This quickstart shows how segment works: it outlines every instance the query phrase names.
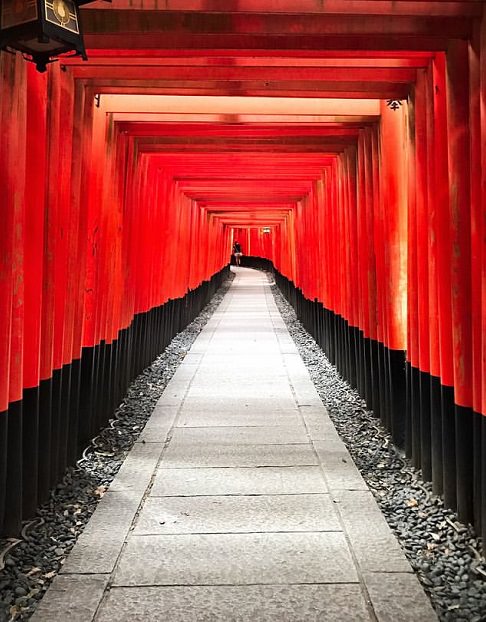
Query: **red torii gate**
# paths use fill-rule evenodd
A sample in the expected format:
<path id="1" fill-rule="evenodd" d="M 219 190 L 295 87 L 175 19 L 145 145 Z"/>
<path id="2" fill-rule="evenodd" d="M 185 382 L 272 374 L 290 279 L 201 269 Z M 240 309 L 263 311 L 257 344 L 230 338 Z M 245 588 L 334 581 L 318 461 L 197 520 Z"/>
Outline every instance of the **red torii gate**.
<path id="1" fill-rule="evenodd" d="M 300 312 L 340 368 L 357 387 L 449 504 L 486 533 L 486 258 L 486 26 L 483 1 L 351 0 L 203 0 L 114 0 L 112 4 L 96 3 L 82 11 L 90 62 L 64 59 L 41 77 L 20 59 L 0 54 L 0 167 L 4 224 L 0 232 L 2 297 L 0 301 L 0 517 L 6 532 L 14 532 L 76 455 L 78 443 L 102 423 L 99 385 L 112 374 L 123 387 L 163 342 L 155 338 L 167 309 L 219 273 L 227 263 L 233 230 L 247 230 L 252 245 L 274 262 L 283 288 L 298 290 Z M 385 107 L 386 98 L 403 101 L 397 112 Z M 134 347 L 150 342 L 154 346 L 137 358 Z M 272 232 L 262 242 L 257 231 L 268 224 Z M 110 388 L 111 406 L 119 395 Z M 401 368 L 406 353 L 407 377 Z"/>

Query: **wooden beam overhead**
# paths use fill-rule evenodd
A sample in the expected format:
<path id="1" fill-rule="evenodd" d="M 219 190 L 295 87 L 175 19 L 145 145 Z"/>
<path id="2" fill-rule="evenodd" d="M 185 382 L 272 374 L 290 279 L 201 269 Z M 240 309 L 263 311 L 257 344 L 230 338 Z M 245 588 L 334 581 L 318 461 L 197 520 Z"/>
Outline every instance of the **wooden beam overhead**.
<path id="1" fill-rule="evenodd" d="M 113 0 L 111 5 L 101 2 L 95 2 L 84 8 L 83 13 L 94 9 L 117 10 L 145 10 L 174 11 L 218 13 L 266 13 L 277 14 L 282 13 L 292 14 L 299 13 L 316 15 L 327 14 L 394 15 L 437 15 L 446 16 L 469 15 L 481 15 L 481 0 L 323 0 L 319 2 L 312 0 L 132 0 Z"/>
<path id="2" fill-rule="evenodd" d="M 259 36 L 287 38 L 295 41 L 302 37 L 312 42 L 313 37 L 342 37 L 349 38 L 367 36 L 378 37 L 427 37 L 466 38 L 471 35 L 473 20 L 470 16 L 459 15 L 449 16 L 396 16 L 392 19 L 386 15 L 370 14 L 366 16 L 350 14 L 319 14 L 313 15 L 298 13 L 290 15 L 273 13 L 243 14 L 148 10 L 112 10 L 106 11 L 92 10 L 83 15 L 83 27 L 86 37 L 87 47 L 100 47 L 92 44 L 90 37 L 98 36 L 101 43 L 105 35 L 128 37 L 133 33 L 139 33 L 148 39 L 157 34 L 159 47 L 162 39 L 165 47 L 172 47 L 176 39 L 181 45 L 185 37 L 187 43 L 199 42 L 201 37 L 218 38 L 223 42 L 228 35 L 236 42 Z M 191 49 L 194 45 L 182 46 Z"/>

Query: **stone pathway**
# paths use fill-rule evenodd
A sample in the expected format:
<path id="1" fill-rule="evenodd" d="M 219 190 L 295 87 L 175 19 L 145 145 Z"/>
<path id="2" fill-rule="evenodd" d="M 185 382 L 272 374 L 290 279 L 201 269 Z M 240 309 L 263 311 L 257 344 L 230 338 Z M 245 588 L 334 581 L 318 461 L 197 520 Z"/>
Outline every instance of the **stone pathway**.
<path id="1" fill-rule="evenodd" d="M 147 425 L 48 592 L 31 620 L 35 622 L 218 622 L 344 622 L 432 622 L 437 620 L 428 600 L 330 420 L 277 309 L 264 274 L 239 267 L 231 289 L 190 350 L 159 401 Z"/>

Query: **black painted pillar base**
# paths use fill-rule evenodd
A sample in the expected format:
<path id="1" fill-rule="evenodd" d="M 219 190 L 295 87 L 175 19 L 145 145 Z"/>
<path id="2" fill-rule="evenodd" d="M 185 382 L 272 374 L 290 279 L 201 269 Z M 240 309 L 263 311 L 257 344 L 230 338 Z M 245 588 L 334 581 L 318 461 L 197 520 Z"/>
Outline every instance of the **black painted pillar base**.
<path id="1" fill-rule="evenodd" d="M 88 443 L 91 437 L 91 424 L 94 407 L 94 375 L 96 368 L 96 347 L 83 347 L 80 366 L 79 410 L 78 427 L 78 451 L 81 451 Z"/>
<path id="2" fill-rule="evenodd" d="M 22 424 L 22 402 L 18 401 L 10 404 L 8 412 L 7 473 L 5 503 L 6 509 L 3 528 L 4 535 L 15 536 L 20 533 L 22 525 Z"/>
<path id="3" fill-rule="evenodd" d="M 406 409 L 406 381 L 405 358 L 405 352 L 401 350 L 388 350 L 389 360 L 390 378 L 391 396 L 390 394 L 391 409 L 391 432 L 394 443 L 401 448 L 405 447 Z"/>
<path id="4" fill-rule="evenodd" d="M 4 411 L 0 413 L 0 533 L 3 533 L 3 528 L 5 516 L 6 504 L 6 492 L 7 470 L 7 459 L 8 425 L 8 411 Z"/>
<path id="5" fill-rule="evenodd" d="M 430 387 L 430 374 L 418 370 L 419 392 L 420 426 L 421 462 L 422 476 L 425 481 L 431 481 L 432 477 L 432 459 L 431 440 L 432 436 L 431 427 L 431 412 L 430 408 L 431 404 Z"/>
<path id="6" fill-rule="evenodd" d="M 369 407 L 373 412 L 374 416 L 381 419 L 382 413 L 382 402 L 380 398 L 381 390 L 381 385 L 382 379 L 380 375 L 380 369 L 378 343 L 373 339 L 367 339 L 365 343 L 365 349 L 367 369 L 365 373 L 365 380 L 366 384 L 365 391 L 365 399 Z"/>
<path id="7" fill-rule="evenodd" d="M 373 387 L 377 379 L 377 375 L 374 379 L 373 374 L 378 372 L 373 369 L 373 354 L 372 356 L 373 349 L 372 340 L 368 338 L 364 338 L 364 358 L 365 362 L 364 375 L 364 394 L 362 395 L 369 409 L 374 411 L 375 416 L 379 416 L 374 409 L 375 403 L 375 396 L 373 392 Z"/>
<path id="8" fill-rule="evenodd" d="M 51 431 L 52 417 L 52 379 L 42 380 L 39 386 L 39 440 L 38 444 L 39 448 L 38 487 L 38 499 L 39 503 L 44 502 L 48 497 L 51 486 L 51 477 L 52 435 Z"/>
<path id="9" fill-rule="evenodd" d="M 71 393 L 71 364 L 64 365 L 61 371 L 61 379 L 59 401 L 59 442 L 56 481 L 59 481 L 62 477 L 68 464 L 67 454 L 69 441 L 69 423 L 71 415 L 70 411 L 71 401 L 70 403 Z"/>
<path id="10" fill-rule="evenodd" d="M 23 499 L 22 516 L 32 516 L 35 512 L 38 505 L 38 482 L 39 474 L 38 470 L 39 458 L 39 387 L 32 388 L 24 390 L 23 397 L 23 438 L 22 449 L 23 465 L 22 463 L 23 477 L 22 485 L 23 491 Z"/>
<path id="11" fill-rule="evenodd" d="M 413 465 L 417 468 L 421 468 L 421 448 L 422 446 L 420 433 L 422 429 L 420 403 L 420 373 L 418 369 L 410 365 L 410 397 L 409 397 L 411 421 L 412 441 L 411 449 L 412 449 L 411 457 Z"/>
<path id="12" fill-rule="evenodd" d="M 67 451 L 66 455 L 68 464 L 74 464 L 78 456 L 78 443 L 79 421 L 79 405 L 80 397 L 81 375 L 81 359 L 72 360 L 70 379 L 71 379 L 69 401 L 67 406 L 68 410 L 67 414 L 69 419 L 68 426 Z"/>
<path id="13" fill-rule="evenodd" d="M 440 379 L 434 376 L 430 376 L 430 407 L 431 429 L 431 454 L 432 484 L 434 494 L 441 495 L 444 489 L 443 482 L 443 436 L 442 432 L 443 426 L 443 418 L 441 396 L 441 386 Z"/>
<path id="14" fill-rule="evenodd" d="M 481 424 L 480 422 L 481 432 L 481 447 L 482 449 L 480 461 L 480 476 L 481 482 L 480 486 L 481 492 L 480 491 L 481 515 L 481 522 L 479 527 L 480 535 L 482 536 L 483 548 L 483 555 L 486 550 L 486 416 L 480 414 Z"/>
<path id="15" fill-rule="evenodd" d="M 474 512 L 473 523 L 478 527 L 478 531 L 481 531 L 483 508 L 484 503 L 486 503 L 486 498 L 483 499 L 483 495 L 482 491 L 483 485 L 482 462 L 482 455 L 486 448 L 482 443 L 482 420 L 485 417 L 478 413 L 473 411 L 473 474 L 473 508 Z"/>
<path id="16" fill-rule="evenodd" d="M 465 523 L 473 521 L 474 512 L 473 511 L 474 472 L 473 467 L 473 413 L 472 409 L 455 405 L 456 441 L 457 488 L 457 511 L 459 519 Z"/>
<path id="17" fill-rule="evenodd" d="M 453 509 L 457 508 L 456 473 L 456 443 L 455 438 L 456 434 L 455 423 L 454 392 L 453 387 L 448 387 L 441 385 L 442 426 L 443 469 L 443 495 L 445 505 Z"/>
<path id="18" fill-rule="evenodd" d="M 61 397 L 62 375 L 62 369 L 57 369 L 53 371 L 51 382 L 52 387 L 51 416 L 51 459 L 50 488 L 54 487 L 58 481 L 59 467 L 59 453 L 61 430 Z"/>
<path id="19" fill-rule="evenodd" d="M 406 412 L 405 421 L 405 456 L 411 460 L 413 453 L 414 432 L 413 431 L 413 418 L 412 414 L 413 410 L 412 397 L 412 368 L 410 362 L 406 361 L 405 368 L 405 376 L 406 384 L 405 393 L 406 397 L 405 414 Z"/>

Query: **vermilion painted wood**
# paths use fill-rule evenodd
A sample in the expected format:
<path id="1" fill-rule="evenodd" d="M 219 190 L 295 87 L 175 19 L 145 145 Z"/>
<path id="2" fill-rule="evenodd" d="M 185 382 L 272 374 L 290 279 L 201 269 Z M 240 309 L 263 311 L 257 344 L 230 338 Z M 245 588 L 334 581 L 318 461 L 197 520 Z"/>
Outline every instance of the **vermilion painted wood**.
<path id="1" fill-rule="evenodd" d="M 213 0 L 210 5 L 203 0 L 114 0 L 112 4 L 96 3 L 83 8 L 82 15 L 86 10 L 101 9 L 137 9 L 169 11 L 179 10 L 188 11 L 206 11 L 230 13 L 247 13 L 251 12 L 280 13 L 294 13 L 317 14 L 321 13 L 391 15 L 455 15 L 459 14 L 480 15 L 480 8 L 475 0 L 458 0 L 454 1 L 440 0 L 425 1 L 421 0 L 344 0 L 328 0 L 324 3 L 317 3 L 313 0 L 245 0 L 235 5 L 229 4 L 223 0 Z"/>
<path id="2" fill-rule="evenodd" d="M 448 163 L 450 182 L 450 208 L 449 217 L 451 236 L 450 258 L 451 263 L 454 381 L 456 405 L 467 407 L 472 407 L 472 389 L 471 322 L 465 319 L 471 316 L 471 208 L 470 177 L 469 84 L 468 53 L 467 42 L 451 42 L 447 55 L 447 119 L 449 140 Z"/>
<path id="3" fill-rule="evenodd" d="M 55 315 L 56 293 L 56 250 L 61 227 L 59 220 L 58 205 L 57 183 L 59 178 L 59 161 L 57 157 L 59 146 L 60 81 L 58 73 L 54 70 L 48 82 L 48 90 L 47 95 L 49 104 L 47 122 L 47 162 L 52 163 L 47 169 L 46 197 L 44 235 L 43 293 L 42 298 L 42 341 L 40 374 L 42 380 L 51 378 L 54 367 Z"/>
<path id="4" fill-rule="evenodd" d="M 80 216 L 77 234 L 77 265 L 76 276 L 78 280 L 73 321 L 73 353 L 76 358 L 80 357 L 83 345 L 86 345 L 85 338 L 85 298 L 88 293 L 86 289 L 86 280 L 88 256 L 88 228 L 90 220 L 89 203 L 89 181 L 91 172 L 92 156 L 93 111 L 94 107 L 93 93 L 84 89 L 83 85 L 78 85 L 76 104 L 80 109 L 79 113 L 80 117 L 78 130 L 79 136 L 74 139 L 73 147 L 77 149 L 77 175 L 73 179 L 72 189 L 73 193 L 73 200 L 79 202 L 79 212 Z"/>
<path id="5" fill-rule="evenodd" d="M 2 55 L 0 62 L 1 80 L 4 87 L 0 96 L 0 125 L 2 132 L 2 141 L 0 141 L 0 178 L 4 203 L 4 222 L 0 232 L 0 247 L 2 251 L 0 258 L 0 285 L 5 295 L 0 302 L 0 412 L 7 410 L 10 396 L 10 377 L 12 313 L 13 289 L 13 256 L 14 250 L 13 235 L 15 207 L 15 172 L 13 168 L 13 162 L 17 155 L 15 151 L 15 139 L 18 129 L 15 125 L 16 100 L 22 91 L 21 67 L 16 59 Z"/>
<path id="6" fill-rule="evenodd" d="M 164 43 L 163 51 L 186 55 L 194 55 L 195 50 L 203 50 L 206 55 L 233 50 L 248 54 L 248 49 L 253 53 L 266 55 L 288 53 L 299 56 L 309 56 L 308 50 L 321 50 L 323 55 L 337 51 L 341 54 L 351 51 L 375 56 L 377 48 L 377 39 L 370 33 L 341 36 L 337 34 L 296 36 L 291 33 L 283 33 L 279 35 L 249 34 L 194 34 L 187 36 L 180 33 L 168 34 L 155 30 L 151 32 L 127 31 L 118 34 L 102 32 L 94 28 L 84 36 L 89 55 L 95 49 L 116 51 L 121 50 L 123 55 L 132 48 L 159 52 L 162 39 Z M 471 22 L 460 22 L 457 29 L 449 23 L 449 28 L 443 28 L 443 24 L 435 24 L 431 29 L 423 28 L 414 32 L 412 28 L 405 30 L 400 34 L 390 35 L 385 33 L 379 36 L 379 52 L 393 56 L 401 52 L 422 54 L 438 51 L 444 51 L 447 47 L 448 35 L 467 38 L 470 34 Z"/>
<path id="7" fill-rule="evenodd" d="M 24 276 L 25 296 L 24 341 L 24 388 L 38 387 L 40 376 L 41 322 L 44 240 L 44 202 L 46 182 L 46 144 L 47 140 L 46 127 L 47 115 L 46 76 L 38 73 L 33 65 L 27 65 L 27 133 L 26 137 L 29 147 L 26 151 L 26 171 L 25 202 L 26 215 L 25 222 L 25 272 Z"/>
<path id="8" fill-rule="evenodd" d="M 406 246 L 407 232 L 407 191 L 406 168 L 408 153 L 405 131 L 406 111 L 402 108 L 396 113 L 382 103 L 381 111 L 380 146 L 380 182 L 384 184 L 382 191 L 383 219 L 386 238 L 383 246 L 385 255 L 385 268 L 384 295 L 386 300 L 385 319 L 388 323 L 386 345 L 395 350 L 406 350 L 406 289 L 407 285 L 406 264 L 407 250 Z"/>
<path id="9" fill-rule="evenodd" d="M 87 47 L 100 47 L 102 40 L 105 48 L 116 48 L 114 37 L 125 38 L 125 47 L 142 47 L 131 43 L 140 31 L 147 39 L 146 49 L 152 47 L 151 40 L 155 33 L 163 36 L 157 43 L 164 42 L 164 47 L 171 47 L 177 42 L 182 49 L 195 46 L 203 48 L 219 48 L 222 42 L 226 48 L 253 47 L 246 42 L 263 36 L 270 43 L 273 37 L 287 35 L 284 42 L 288 46 L 288 39 L 297 40 L 302 38 L 346 36 L 348 40 L 345 47 L 349 49 L 361 47 L 351 44 L 353 38 L 367 35 L 376 38 L 400 37 L 408 36 L 419 38 L 432 36 L 466 38 L 471 34 L 472 20 L 466 16 L 457 15 L 453 17 L 403 16 L 392 20 L 382 15 L 373 15 L 373 20 L 364 20 L 361 15 L 343 14 L 308 15 L 299 13 L 293 15 L 260 13 L 259 15 L 197 12 L 167 11 L 110 10 L 109 18 L 93 9 L 83 13 L 83 26 Z M 224 44 L 228 37 L 232 37 L 232 46 Z M 339 46 L 327 45 L 322 48 L 339 49 Z M 206 37 L 206 45 L 201 45 L 201 37 Z M 398 47 L 395 41 L 394 50 Z"/>
<path id="10" fill-rule="evenodd" d="M 482 402 L 482 378 L 481 347 L 482 336 L 481 331 L 482 320 L 481 315 L 481 271 L 482 251 L 481 246 L 482 214 L 486 209 L 486 204 L 481 202 L 481 177 L 478 173 L 481 169 L 481 128 L 480 95 L 481 91 L 480 74 L 480 32 L 479 27 L 474 34 L 469 46 L 470 98 L 469 120 L 471 147 L 470 179 L 471 193 L 471 273 L 472 349 L 471 353 L 472 361 L 472 407 L 477 412 L 481 412 Z"/>
<path id="11" fill-rule="evenodd" d="M 369 337 L 370 332 L 369 323 L 369 315 L 367 307 L 368 295 L 368 275 L 369 263 L 368 259 L 369 249 L 369 241 L 367 236 L 366 217 L 367 212 L 366 193 L 365 156 L 365 141 L 364 132 L 362 130 L 358 143 L 357 178 L 357 215 L 358 241 L 357 252 L 359 259 L 357 268 L 359 273 L 358 293 L 359 305 L 359 325 L 363 332 L 365 337 Z"/>
<path id="12" fill-rule="evenodd" d="M 374 338 L 381 343 L 385 343 L 386 335 L 386 329 L 384 317 L 385 312 L 384 309 L 385 304 L 384 297 L 384 272 L 385 268 L 384 263 L 384 245 L 387 242 L 384 238 L 383 223 L 384 218 L 382 212 L 383 207 L 381 203 L 380 190 L 380 152 L 378 130 L 373 126 L 371 134 L 371 172 L 372 194 L 372 238 L 374 246 L 375 276 L 375 295 L 374 308 L 373 312 L 375 317 L 376 331 Z"/>
<path id="13" fill-rule="evenodd" d="M 430 372 L 429 319 L 429 306 L 428 275 L 429 271 L 428 250 L 428 220 L 427 135 L 426 96 L 426 83 L 427 77 L 424 69 L 419 71 L 415 94 L 416 166 L 415 170 L 416 184 L 416 242 L 412 252 L 416 251 L 417 271 L 416 291 L 417 301 L 417 334 L 410 336 L 418 341 L 418 367 L 425 372 Z"/>
<path id="14" fill-rule="evenodd" d="M 378 325 L 377 302 L 378 298 L 377 291 L 377 268 L 375 250 L 375 238 L 374 223 L 375 202 L 374 185 L 373 162 L 374 157 L 373 140 L 373 130 L 369 128 L 365 131 L 365 159 L 366 181 L 366 238 L 368 247 L 367 251 L 368 257 L 368 269 L 367 273 L 368 285 L 368 296 L 367 300 L 369 320 L 369 337 L 374 340 L 378 340 Z"/>
<path id="15" fill-rule="evenodd" d="M 416 129 L 415 125 L 416 109 L 415 91 L 408 100 L 408 142 L 409 146 L 408 159 L 408 242 L 407 269 L 407 358 L 413 367 L 419 368 L 418 314 L 418 288 L 417 265 L 417 254 L 416 250 L 417 242 L 417 187 L 416 174 L 417 166 Z"/>
<path id="16" fill-rule="evenodd" d="M 429 338 L 428 337 L 430 372 L 434 378 L 440 378 L 440 342 L 438 296 L 437 243 L 437 227 L 438 215 L 436 199 L 436 177 L 435 173 L 436 163 L 433 156 L 435 139 L 434 110 L 434 79 L 432 65 L 426 70 L 425 79 L 425 102 L 427 153 L 427 169 L 426 173 L 427 185 L 427 208 L 428 230 L 427 249 L 428 247 L 427 267 L 428 281 L 427 285 L 428 293 Z"/>
<path id="17" fill-rule="evenodd" d="M 9 402 L 21 401 L 24 384 L 23 372 L 24 366 L 23 358 L 24 324 L 25 309 L 24 298 L 25 285 L 24 281 L 25 263 L 25 192 L 27 112 L 27 102 L 25 96 L 27 90 L 26 67 L 16 58 L 15 69 L 15 83 L 13 93 L 12 105 L 6 133 L 10 133 L 9 147 L 10 151 L 10 171 L 12 187 L 12 195 L 6 197 L 8 205 L 7 210 L 11 210 L 12 225 L 11 238 L 12 249 L 11 260 L 12 296 L 10 347 L 9 394 Z"/>
<path id="18" fill-rule="evenodd" d="M 432 65 L 434 84 L 434 149 L 432 153 L 435 169 L 435 189 L 434 202 L 437 213 L 436 225 L 437 251 L 437 292 L 439 313 L 438 317 L 440 364 L 440 374 L 441 382 L 446 386 L 450 387 L 454 385 L 453 368 L 452 341 L 451 290 L 449 213 L 449 181 L 448 162 L 444 155 L 448 150 L 445 71 L 445 54 L 438 54 L 434 60 Z"/>
<path id="19" fill-rule="evenodd" d="M 481 204 L 482 208 L 481 227 L 481 262 L 482 266 L 481 271 L 481 281 L 482 285 L 481 292 L 482 342 L 481 346 L 482 356 L 481 355 L 482 365 L 481 375 L 482 379 L 482 395 L 480 412 L 486 416 L 486 372 L 486 211 L 483 206 L 486 205 L 486 149 L 483 148 L 486 143 L 486 15 L 483 15 L 480 36 L 481 55 L 480 60 L 480 80 L 481 84 L 480 97 L 481 133 Z"/>
<path id="20" fill-rule="evenodd" d="M 84 257 L 85 239 L 81 236 L 84 229 L 83 186 L 84 161 L 82 155 L 86 137 L 83 132 L 85 98 L 83 89 L 79 85 L 73 84 L 73 95 L 72 150 L 77 156 L 71 158 L 70 194 L 67 200 L 70 207 L 69 248 L 67 263 L 67 272 L 68 276 L 66 296 L 69 303 L 67 308 L 68 312 L 64 323 L 64 342 L 62 360 L 64 364 L 69 364 L 73 359 L 78 360 L 81 354 L 80 339 L 80 324 L 78 318 L 80 299 L 84 292 L 82 286 L 84 275 Z"/>
<path id="21" fill-rule="evenodd" d="M 98 257 L 100 250 L 100 211 L 99 180 L 103 164 L 104 130 L 104 119 L 98 109 L 90 106 L 89 113 L 92 117 L 92 129 L 88 137 L 87 154 L 90 163 L 85 180 L 85 200 L 86 236 L 85 240 L 86 250 L 86 259 L 84 281 L 83 347 L 92 347 L 98 343 L 100 338 L 97 323 L 97 310 L 96 301 L 99 294 L 98 269 Z"/>
<path id="22" fill-rule="evenodd" d="M 59 125 L 57 130 L 58 144 L 52 144 L 52 150 L 50 154 L 49 167 L 52 172 L 51 182 L 52 186 L 51 198 L 54 203 L 57 216 L 57 224 L 54 234 L 56 238 L 56 245 L 53 275 L 54 281 L 54 338 L 53 361 L 54 369 L 61 369 L 64 363 L 72 361 L 72 348 L 70 332 L 66 330 L 66 323 L 72 312 L 73 298 L 67 296 L 69 279 L 73 276 L 68 273 L 69 258 L 77 251 L 72 233 L 72 229 L 78 226 L 76 214 L 71 205 L 71 175 L 73 151 L 73 139 L 74 83 L 64 72 L 56 71 L 52 78 L 59 82 L 59 107 L 52 113 L 58 116 L 53 122 Z M 64 361 L 64 352 L 65 348 L 70 355 L 68 361 Z M 57 178 L 57 184 L 55 181 L 54 174 Z"/>

